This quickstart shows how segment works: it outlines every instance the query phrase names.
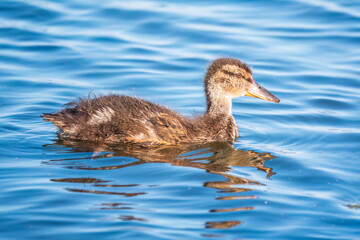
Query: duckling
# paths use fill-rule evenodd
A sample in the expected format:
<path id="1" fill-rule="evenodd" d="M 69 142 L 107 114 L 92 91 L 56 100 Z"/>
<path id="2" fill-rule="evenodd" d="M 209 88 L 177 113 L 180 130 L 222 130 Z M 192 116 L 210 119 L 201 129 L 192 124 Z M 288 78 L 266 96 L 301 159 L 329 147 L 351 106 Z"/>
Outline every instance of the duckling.
<path id="1" fill-rule="evenodd" d="M 216 141 L 224 141 L 233 142 L 238 136 L 238 128 L 232 113 L 232 99 L 241 96 L 251 96 L 278 103 L 280 100 L 264 88 L 254 81 L 251 69 L 240 60 L 231 58 L 218 58 L 209 65 L 204 81 L 207 109 L 203 115 L 191 117 L 185 117 L 174 111 L 154 103 L 135 97 L 111 94 L 105 96 L 90 98 L 80 98 L 73 102 L 66 104 L 64 108 L 58 112 L 52 113 L 45 113 L 41 116 L 46 121 L 50 121 L 61 129 L 60 137 L 69 139 L 91 141 L 105 143 L 130 143 L 144 146 L 153 145 L 174 145 L 179 144 L 202 143 Z"/>

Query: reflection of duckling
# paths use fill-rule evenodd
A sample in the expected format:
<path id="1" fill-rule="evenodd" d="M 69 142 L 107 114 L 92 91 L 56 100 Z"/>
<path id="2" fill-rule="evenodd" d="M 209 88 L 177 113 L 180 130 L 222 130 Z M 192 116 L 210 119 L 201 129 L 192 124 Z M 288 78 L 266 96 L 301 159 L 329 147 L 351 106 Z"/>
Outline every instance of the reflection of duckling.
<path id="1" fill-rule="evenodd" d="M 72 139 L 106 142 L 136 143 L 143 145 L 149 145 L 164 144 L 169 145 L 183 143 L 198 143 L 212 141 L 233 141 L 237 135 L 237 126 L 231 113 L 232 99 L 241 96 L 251 96 L 274 102 L 280 102 L 277 98 L 254 81 L 250 68 L 239 60 L 228 58 L 219 58 L 209 66 L 204 82 L 207 101 L 207 110 L 205 114 L 197 117 L 187 118 L 167 108 L 138 98 L 121 95 L 110 95 L 89 99 L 80 99 L 76 102 L 69 103 L 67 107 L 56 113 L 41 115 L 46 121 L 50 121 L 60 128 L 63 132 L 62 136 Z"/>

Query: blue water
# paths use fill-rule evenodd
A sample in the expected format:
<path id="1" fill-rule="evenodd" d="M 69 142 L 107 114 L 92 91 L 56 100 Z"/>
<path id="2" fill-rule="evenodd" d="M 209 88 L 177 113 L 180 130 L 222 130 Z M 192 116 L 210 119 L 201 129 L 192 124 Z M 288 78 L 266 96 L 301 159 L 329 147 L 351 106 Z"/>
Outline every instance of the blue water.
<path id="1" fill-rule="evenodd" d="M 113 0 L 89 1 L 1 0 L 0 5 L 0 230 L 0 239 L 309 239 L 360 239 L 360 2 L 355 0 L 201 1 L 119 1 Z M 93 144 L 60 141 L 52 124 L 45 122 L 38 115 L 58 110 L 66 103 L 79 96 L 112 93 L 135 95 L 168 106 L 186 115 L 205 111 L 205 100 L 202 83 L 209 61 L 222 56 L 241 58 L 251 66 L 256 80 L 282 100 L 276 104 L 249 97 L 234 99 L 233 113 L 239 128 L 240 138 L 232 146 L 219 143 L 193 147 L 145 150 L 121 146 L 116 148 L 98 147 Z"/>

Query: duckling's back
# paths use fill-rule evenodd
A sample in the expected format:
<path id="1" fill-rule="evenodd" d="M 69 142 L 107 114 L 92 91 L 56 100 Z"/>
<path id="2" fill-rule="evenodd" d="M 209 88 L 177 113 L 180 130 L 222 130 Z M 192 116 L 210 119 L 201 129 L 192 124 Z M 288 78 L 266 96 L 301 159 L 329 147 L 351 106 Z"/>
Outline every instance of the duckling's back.
<path id="1" fill-rule="evenodd" d="M 109 95 L 90 99 L 79 99 L 78 101 L 69 103 L 63 110 L 54 114 L 45 114 L 42 116 L 46 121 L 50 121 L 62 130 L 61 136 L 73 139 L 107 142 L 123 142 L 138 143 L 143 145 L 162 144 L 176 144 L 184 141 L 190 137 L 188 129 L 194 128 L 190 121 L 177 113 L 171 110 L 153 103 L 138 98 L 121 95 Z"/>

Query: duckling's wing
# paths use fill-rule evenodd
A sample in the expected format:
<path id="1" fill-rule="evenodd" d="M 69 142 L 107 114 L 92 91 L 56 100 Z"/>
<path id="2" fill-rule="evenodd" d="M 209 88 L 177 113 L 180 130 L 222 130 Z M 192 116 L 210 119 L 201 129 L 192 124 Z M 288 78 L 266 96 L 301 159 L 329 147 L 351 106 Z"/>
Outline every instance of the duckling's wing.
<path id="1" fill-rule="evenodd" d="M 187 134 L 187 132 L 183 122 L 178 118 L 173 116 L 166 113 L 162 113 L 155 117 L 154 117 L 150 120 L 154 126 L 156 132 L 159 137 L 160 138 L 164 140 L 173 144 L 175 144 L 181 142 L 186 138 Z"/>
<path id="2" fill-rule="evenodd" d="M 123 142 L 133 143 L 143 145 L 169 145 L 176 144 L 183 141 L 187 136 L 185 127 L 181 120 L 176 116 L 166 113 L 157 113 L 156 115 L 152 116 L 146 120 L 136 121 L 137 128 L 130 131 L 123 132 L 121 135 L 112 135 L 105 141 L 116 142 L 118 141 Z"/>

